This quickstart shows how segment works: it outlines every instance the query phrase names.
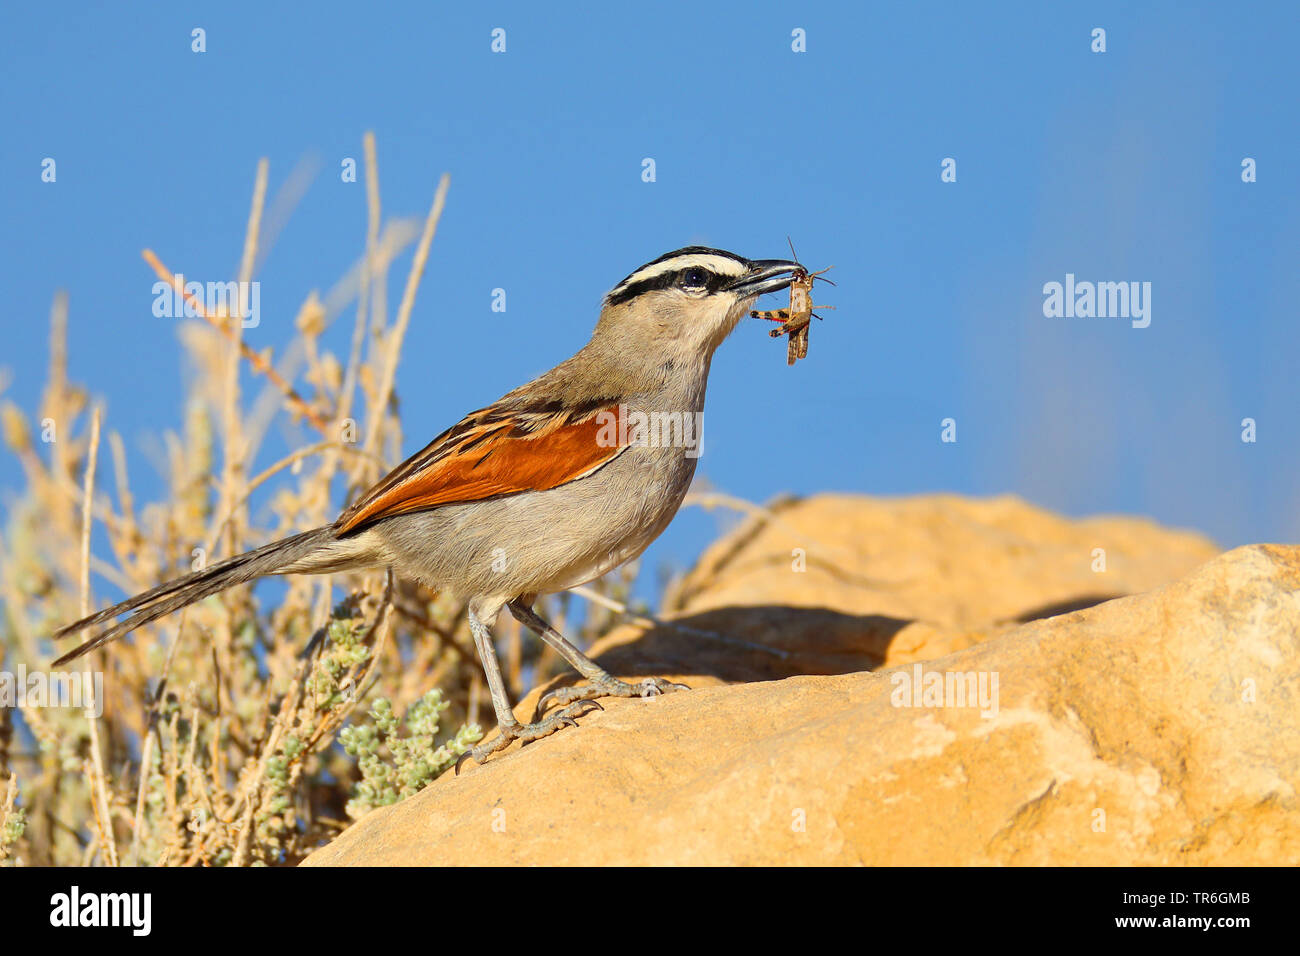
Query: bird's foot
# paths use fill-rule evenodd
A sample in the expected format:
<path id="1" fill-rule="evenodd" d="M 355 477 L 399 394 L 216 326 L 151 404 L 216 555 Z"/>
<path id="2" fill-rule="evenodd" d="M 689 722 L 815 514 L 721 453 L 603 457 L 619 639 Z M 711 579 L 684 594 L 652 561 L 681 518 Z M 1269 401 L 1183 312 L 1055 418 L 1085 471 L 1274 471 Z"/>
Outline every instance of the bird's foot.
<path id="1" fill-rule="evenodd" d="M 534 715 L 535 719 L 545 712 L 549 705 L 556 704 L 566 707 L 576 702 L 591 702 L 600 697 L 645 698 L 659 696 L 681 690 L 690 690 L 687 685 L 675 683 L 661 678 L 648 678 L 632 683 L 607 675 L 584 685 L 563 687 L 550 691 L 539 699 Z"/>
<path id="2" fill-rule="evenodd" d="M 508 724 L 499 724 L 497 736 L 462 753 L 455 764 L 455 774 L 459 774 L 462 764 L 471 758 L 481 765 L 492 754 L 504 749 L 516 739 L 524 745 L 551 735 L 566 726 L 577 726 L 577 718 L 603 708 L 594 700 L 587 698 L 565 707 L 546 718 L 523 725 L 516 720 Z"/>

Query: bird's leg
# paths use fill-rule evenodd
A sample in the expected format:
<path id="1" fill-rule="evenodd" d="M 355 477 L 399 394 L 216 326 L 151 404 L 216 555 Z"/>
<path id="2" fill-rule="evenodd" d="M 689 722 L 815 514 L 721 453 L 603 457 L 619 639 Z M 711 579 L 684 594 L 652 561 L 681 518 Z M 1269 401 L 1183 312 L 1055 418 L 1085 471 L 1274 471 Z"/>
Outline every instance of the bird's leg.
<path id="1" fill-rule="evenodd" d="M 690 689 L 686 685 L 674 683 L 661 678 L 648 678 L 635 683 L 629 683 L 614 677 L 585 655 L 521 600 L 517 599 L 507 605 L 514 617 L 532 630 L 559 654 L 590 683 L 586 685 L 559 688 L 541 696 L 534 714 L 536 720 L 551 702 L 566 706 L 578 701 L 593 701 L 601 697 L 650 697 L 681 690 Z"/>
<path id="2" fill-rule="evenodd" d="M 544 720 L 522 725 L 515 717 L 507 693 L 504 680 L 489 630 L 471 609 L 468 614 L 471 632 L 484 669 L 498 723 L 497 736 L 464 752 L 457 761 L 455 769 L 457 775 L 465 759 L 472 757 L 477 763 L 482 763 L 492 754 L 505 748 L 515 739 L 525 744 L 550 735 L 565 726 L 577 726 L 576 718 L 601 707 L 592 700 L 584 699 L 563 708 Z"/>

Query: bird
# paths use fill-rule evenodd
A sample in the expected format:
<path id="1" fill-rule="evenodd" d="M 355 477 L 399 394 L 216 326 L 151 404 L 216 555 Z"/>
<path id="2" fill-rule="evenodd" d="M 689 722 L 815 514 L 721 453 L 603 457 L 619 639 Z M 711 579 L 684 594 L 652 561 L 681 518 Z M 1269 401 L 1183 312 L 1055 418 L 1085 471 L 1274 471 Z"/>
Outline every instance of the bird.
<path id="1" fill-rule="evenodd" d="M 655 676 L 632 683 L 616 678 L 581 652 L 532 608 L 538 597 L 588 583 L 640 555 L 674 518 L 692 481 L 699 455 L 699 431 L 685 424 L 701 421 L 712 356 L 761 294 L 783 290 L 806 271 L 795 261 L 776 259 L 751 260 L 721 249 L 687 245 L 636 268 L 604 296 L 591 339 L 575 355 L 485 407 L 471 412 L 360 495 L 333 523 L 284 538 L 160 585 L 59 629 L 52 637 L 59 640 L 126 616 L 55 661 L 61 666 L 156 619 L 229 588 L 266 576 L 386 568 L 466 601 L 469 625 L 498 720 L 496 735 L 461 754 L 481 764 L 516 740 L 524 744 L 546 737 L 598 708 L 600 697 L 653 697 L 689 688 Z M 543 698 L 529 724 L 515 718 L 489 630 L 506 609 L 576 670 L 587 683 L 556 689 Z M 682 426 L 661 430 L 645 426 L 657 420 Z"/>

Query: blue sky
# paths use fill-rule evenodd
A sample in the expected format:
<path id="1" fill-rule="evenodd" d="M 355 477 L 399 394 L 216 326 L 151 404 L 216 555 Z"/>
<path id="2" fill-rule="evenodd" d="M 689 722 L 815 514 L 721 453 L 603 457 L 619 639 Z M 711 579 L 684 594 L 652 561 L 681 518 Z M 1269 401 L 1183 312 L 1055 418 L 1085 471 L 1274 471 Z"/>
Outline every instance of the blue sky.
<path id="1" fill-rule="evenodd" d="M 321 3 L 308 7 L 235 4 L 7 5 L 0 37 L 4 137 L 0 145 L 0 265 L 8 397 L 34 410 L 48 359 L 47 314 L 56 288 L 70 291 L 70 373 L 106 403 L 106 425 L 125 435 L 138 498 L 160 487 L 146 450 L 179 421 L 185 389 L 175 322 L 151 315 L 153 277 L 138 254 L 146 246 L 191 278 L 228 279 L 236 270 L 257 159 L 269 157 L 272 194 L 298 165 L 318 170 L 260 269 L 262 325 L 246 334 L 254 347 L 283 346 L 306 292 L 331 287 L 363 250 L 364 187 L 340 182 L 339 167 L 372 128 L 378 140 L 385 215 L 424 216 L 439 173 L 451 173 L 451 191 L 397 374 L 409 452 L 459 417 L 568 356 L 586 340 L 602 293 L 639 264 L 686 243 L 715 245 L 755 258 L 784 257 L 788 235 L 808 265 L 837 267 L 820 297 L 838 308 L 813 330 L 809 359 L 790 370 L 762 324 L 746 322 L 718 353 L 710 385 L 701 473 L 718 489 L 759 502 L 781 492 L 1018 494 L 1065 513 L 1130 512 L 1205 531 L 1224 545 L 1300 538 L 1300 406 L 1297 401 L 1300 204 L 1297 49 L 1300 4 L 1126 4 L 859 4 L 457 5 Z M 1151 282 L 1151 323 L 1043 316 L 1044 282 L 1078 280 Z M 688 564 L 718 531 L 718 516 L 686 510 L 647 556 L 647 569 Z M 255 471 L 305 436 L 285 426 L 261 452 Z M 0 501 L 21 482 L 16 461 L 0 454 Z M 941 419 L 957 420 L 957 443 L 940 442 Z M 57 183 L 41 182 L 42 158 L 57 159 Z M 190 52 L 190 30 L 206 30 L 207 53 Z M 397 265 L 389 301 L 397 302 L 409 255 Z M 943 158 L 956 159 L 957 182 L 940 182 Z M 1258 182 L 1242 183 L 1242 158 L 1256 160 Z M 489 310 L 495 287 L 507 289 L 507 312 Z M 1244 417 L 1257 420 L 1257 442 L 1240 441 Z M 494 27 L 506 29 L 506 53 L 489 50 Z M 1106 53 L 1091 52 L 1093 28 L 1106 29 Z M 791 51 L 792 29 L 806 30 L 806 53 Z M 643 158 L 655 159 L 657 181 L 641 181 Z M 331 330 L 340 353 L 352 323 Z"/>

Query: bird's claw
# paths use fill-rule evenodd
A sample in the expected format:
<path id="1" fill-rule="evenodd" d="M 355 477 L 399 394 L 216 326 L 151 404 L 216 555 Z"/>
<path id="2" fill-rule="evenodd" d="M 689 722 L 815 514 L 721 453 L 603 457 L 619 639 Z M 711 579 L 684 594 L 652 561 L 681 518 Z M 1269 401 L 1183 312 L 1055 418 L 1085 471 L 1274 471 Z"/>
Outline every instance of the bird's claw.
<path id="1" fill-rule="evenodd" d="M 458 757 L 454 769 L 454 775 L 458 775 L 464 762 L 470 758 L 481 765 L 492 754 L 504 749 L 514 740 L 519 740 L 523 746 L 548 736 L 567 726 L 578 727 L 577 718 L 585 716 L 596 710 L 604 709 L 598 702 L 588 699 L 582 699 L 542 720 L 537 720 L 528 724 L 513 723 L 499 726 L 497 736 L 484 743 L 466 750 Z"/>
<path id="2" fill-rule="evenodd" d="M 464 751 L 458 758 L 454 766 L 454 776 L 458 776 L 464 762 L 473 755 L 473 747 Z"/>
<path id="3" fill-rule="evenodd" d="M 647 678 L 635 683 L 630 683 L 608 676 L 585 685 L 561 687 L 547 693 L 539 699 L 534 715 L 535 720 L 541 716 L 551 704 L 569 705 L 578 702 L 595 703 L 595 698 L 602 697 L 646 698 L 659 696 L 679 690 L 690 690 L 687 685 L 675 683 L 661 678 Z"/>

